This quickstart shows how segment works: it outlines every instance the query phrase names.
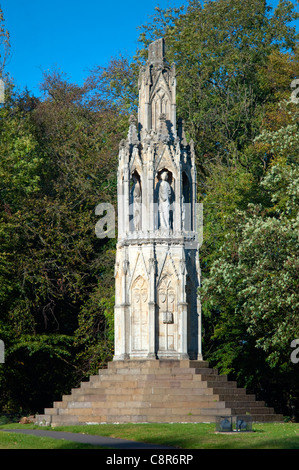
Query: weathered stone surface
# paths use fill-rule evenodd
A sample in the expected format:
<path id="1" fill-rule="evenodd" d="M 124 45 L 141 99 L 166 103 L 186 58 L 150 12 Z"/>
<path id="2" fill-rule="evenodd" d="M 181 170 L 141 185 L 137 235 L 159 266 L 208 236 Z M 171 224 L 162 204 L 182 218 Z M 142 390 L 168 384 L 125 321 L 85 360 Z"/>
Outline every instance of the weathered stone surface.
<path id="1" fill-rule="evenodd" d="M 169 66 L 165 60 L 165 48 L 164 39 L 160 39 L 149 46 L 148 62 L 140 71 L 139 82 L 139 100 L 138 123 L 131 116 L 127 139 L 121 142 L 119 153 L 118 180 L 118 239 L 115 269 L 115 360 L 134 359 L 202 359 L 201 344 L 201 316 L 197 288 L 199 284 L 199 268 L 198 241 L 196 229 L 196 175 L 194 146 L 187 144 L 181 125 L 177 133 L 176 112 L 176 78 L 174 65 Z"/>
<path id="2" fill-rule="evenodd" d="M 196 169 L 193 143 L 187 144 L 182 123 L 176 127 L 176 89 L 175 66 L 166 64 L 164 39 L 150 44 L 148 61 L 140 72 L 138 122 L 131 116 L 127 139 L 120 142 L 118 176 L 118 238 L 115 268 L 115 352 L 114 361 L 79 387 L 36 418 L 38 424 L 61 424 L 149 422 L 215 422 L 217 416 L 250 413 L 255 421 L 279 421 L 282 417 L 250 395 L 213 369 L 202 359 L 201 340 L 201 313 L 197 290 L 200 279 L 198 240 L 196 229 Z"/>
<path id="3" fill-rule="evenodd" d="M 87 423 L 166 422 L 215 422 L 218 415 L 243 414 L 250 413 L 255 421 L 265 422 L 282 421 L 282 416 L 275 414 L 273 409 L 265 406 L 264 402 L 255 400 L 255 396 L 251 394 L 247 395 L 245 390 L 237 387 L 235 382 L 228 381 L 226 376 L 219 376 L 216 370 L 209 368 L 207 362 L 181 361 L 141 361 L 138 368 L 138 361 L 129 361 L 123 361 L 121 368 L 119 363 L 109 363 L 109 367 L 103 375 L 92 376 L 91 381 L 82 383 L 78 389 L 73 389 L 71 395 L 63 397 L 63 402 L 55 402 L 53 408 L 47 408 L 44 415 L 38 415 L 35 420 L 39 423 L 51 423 L 52 426 L 73 423 Z M 219 379 L 212 381 L 207 381 L 206 376 Z"/>

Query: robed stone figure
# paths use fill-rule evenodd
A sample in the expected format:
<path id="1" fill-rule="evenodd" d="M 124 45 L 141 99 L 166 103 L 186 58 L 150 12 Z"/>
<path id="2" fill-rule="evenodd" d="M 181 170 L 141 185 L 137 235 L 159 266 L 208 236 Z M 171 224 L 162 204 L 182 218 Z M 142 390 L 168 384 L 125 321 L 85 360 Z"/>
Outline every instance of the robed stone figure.
<path id="1" fill-rule="evenodd" d="M 159 186 L 159 218 L 160 222 L 159 226 L 161 229 L 165 229 L 170 230 L 170 209 L 171 191 L 171 187 L 167 180 L 168 180 L 168 174 L 165 170 L 161 175 L 161 180 Z"/>
<path id="2" fill-rule="evenodd" d="M 142 198 L 141 189 L 139 181 L 135 178 L 134 179 L 134 184 L 133 186 L 131 196 L 132 194 L 133 212 L 133 230 L 137 231 L 141 230 L 141 212 Z"/>

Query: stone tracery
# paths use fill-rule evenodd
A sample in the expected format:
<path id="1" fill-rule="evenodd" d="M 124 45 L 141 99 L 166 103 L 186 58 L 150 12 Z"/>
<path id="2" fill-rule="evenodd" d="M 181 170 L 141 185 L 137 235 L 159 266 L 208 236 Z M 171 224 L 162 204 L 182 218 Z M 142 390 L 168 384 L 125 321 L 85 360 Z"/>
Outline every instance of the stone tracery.
<path id="1" fill-rule="evenodd" d="M 120 144 L 118 179 L 118 229 L 117 262 L 119 266 L 127 263 L 130 268 L 126 270 L 117 269 L 115 312 L 115 360 L 127 359 L 158 358 L 182 359 L 189 358 L 201 359 L 201 320 L 196 299 L 196 289 L 199 284 L 198 243 L 194 229 L 196 182 L 196 171 L 194 161 L 194 146 L 188 146 L 181 121 L 177 132 L 176 119 L 176 90 L 175 65 L 169 66 L 165 60 L 164 39 L 150 44 L 148 62 L 140 69 L 138 122 L 131 116 L 127 139 Z M 188 250 L 194 253 L 192 260 L 198 260 L 190 266 Z"/>

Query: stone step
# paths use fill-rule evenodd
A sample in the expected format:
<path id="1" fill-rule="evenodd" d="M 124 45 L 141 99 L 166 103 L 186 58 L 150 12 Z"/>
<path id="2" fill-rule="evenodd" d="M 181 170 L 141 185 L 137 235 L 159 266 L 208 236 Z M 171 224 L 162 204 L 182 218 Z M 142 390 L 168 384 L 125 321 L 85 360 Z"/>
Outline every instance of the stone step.
<path id="1" fill-rule="evenodd" d="M 171 396 L 176 397 L 179 401 L 181 398 L 181 396 L 186 397 L 186 396 L 209 395 L 209 396 L 214 395 L 213 388 L 208 388 L 205 383 L 200 383 L 195 386 L 191 384 L 189 387 L 185 386 L 181 386 L 180 388 L 169 388 L 166 392 L 165 387 L 161 387 L 160 384 L 148 387 L 143 393 L 149 393 L 152 395 L 163 395 L 167 393 Z"/>
<path id="2" fill-rule="evenodd" d="M 198 402 L 205 403 L 210 403 L 210 402 L 214 403 L 220 401 L 213 395 L 199 395 L 201 394 L 195 395 L 181 396 L 168 394 L 166 395 L 157 395 L 145 394 L 141 396 L 142 400 L 152 403 L 152 406 L 158 406 L 155 404 L 160 403 L 164 404 L 173 403 L 177 406 L 184 406 L 185 403 L 187 407 L 192 403 L 197 406 Z M 121 398 L 124 399 L 124 397 Z"/>
<path id="3" fill-rule="evenodd" d="M 228 406 L 238 403 L 242 404 L 245 406 L 267 407 L 264 401 L 260 400 L 256 400 L 254 395 L 236 395 L 238 394 L 232 395 L 227 395 L 219 394 L 219 399 L 224 401 L 226 402 Z"/>
<path id="4" fill-rule="evenodd" d="M 139 381 L 147 381 L 151 380 L 155 381 L 188 381 L 186 380 L 203 381 L 210 380 L 222 382 L 227 382 L 227 376 L 214 374 L 209 374 L 205 375 L 199 374 L 195 374 L 195 368 L 194 371 L 186 371 L 182 374 L 172 373 L 174 374 L 151 373 L 129 374 L 110 374 L 102 376 L 97 376 L 92 378 L 89 384 L 93 385 L 98 383 L 102 383 L 109 382 L 118 383 Z M 89 386 L 84 382 L 83 387 Z"/>
<path id="5" fill-rule="evenodd" d="M 179 360 L 164 361 L 156 360 L 139 360 L 135 360 L 113 361 L 109 362 L 108 369 L 129 368 L 129 369 L 140 368 L 149 368 L 153 369 L 156 368 L 158 369 L 174 367 L 180 367 L 180 364 L 184 367 L 189 367 L 189 362 L 185 362 L 183 365 Z"/>
<path id="6" fill-rule="evenodd" d="M 227 375 L 218 375 L 212 370 L 207 374 L 203 374 L 199 372 L 200 370 L 193 369 L 186 370 L 182 373 L 180 373 L 178 368 L 176 371 L 172 371 L 167 373 L 163 373 L 163 371 L 157 372 L 153 371 L 149 372 L 142 371 L 141 373 L 137 374 L 128 374 L 130 373 L 122 374 L 118 373 L 114 374 L 110 374 L 103 376 L 97 376 L 91 380 L 91 383 L 102 382 L 111 380 L 116 382 L 137 380 L 141 381 L 144 380 L 177 380 L 184 381 L 188 380 L 201 381 L 211 380 L 216 381 L 227 382 Z"/>
<path id="7" fill-rule="evenodd" d="M 45 415 L 57 415 L 58 413 L 59 408 L 45 408 L 44 411 Z"/>
<path id="8" fill-rule="evenodd" d="M 268 408 L 265 406 L 265 402 L 261 401 L 262 402 L 256 401 L 250 401 L 252 400 L 247 401 L 238 399 L 239 400 L 224 400 L 227 406 L 236 408 L 237 407 L 249 407 Z"/>
<path id="9" fill-rule="evenodd" d="M 166 423 L 164 424 L 171 423 L 216 423 L 216 416 L 213 414 L 209 415 L 204 415 L 206 416 L 198 415 L 195 416 L 191 415 L 173 415 L 169 417 L 162 416 L 156 415 L 150 416 L 130 415 L 126 415 L 122 417 L 117 415 L 108 415 L 107 419 L 109 423 L 116 423 L 120 424 L 125 423 Z M 92 421 L 90 418 L 90 422 Z"/>
<path id="10" fill-rule="evenodd" d="M 237 383 L 234 381 L 215 381 L 209 380 L 207 381 L 206 382 L 208 387 L 210 388 L 217 389 L 217 390 L 220 389 L 224 390 L 225 389 L 237 389 Z M 218 392 L 219 391 L 215 392 L 218 393 Z"/>
<path id="11" fill-rule="evenodd" d="M 118 382 L 108 380 L 91 383 L 91 384 L 80 387 L 80 390 L 102 389 L 103 391 L 105 388 L 105 393 L 108 393 L 108 388 L 110 392 L 110 390 L 119 387 L 122 389 L 127 388 L 132 389 L 146 387 L 144 388 L 148 388 L 148 386 L 161 388 L 170 387 L 176 388 L 180 387 L 187 388 L 208 388 L 206 381 L 191 379 L 185 380 L 181 380 L 170 378 L 151 378 L 147 380 L 130 380 Z M 220 381 L 219 383 L 221 387 L 228 383 Z M 76 389 L 72 389 L 71 393 L 74 393 Z M 232 387 L 229 385 L 227 386 L 230 388 Z"/>
<path id="12" fill-rule="evenodd" d="M 51 422 L 51 426 L 56 427 L 54 426 L 65 425 L 79 425 L 83 424 L 84 421 L 80 420 L 80 418 L 76 416 L 72 415 L 55 415 L 54 417 L 53 415 Z"/>
<path id="13" fill-rule="evenodd" d="M 203 401 L 196 403 L 180 404 L 173 402 L 160 403 L 160 402 L 155 403 L 145 402 L 120 402 L 110 402 L 107 406 L 107 403 L 103 402 L 69 402 L 68 407 L 59 409 L 63 415 L 63 413 L 69 414 L 69 410 L 76 410 L 76 413 L 81 413 L 83 409 L 88 409 L 98 413 L 99 409 L 107 411 L 113 409 L 121 410 L 122 415 L 124 411 L 131 410 L 143 410 L 150 414 L 159 412 L 159 414 L 162 413 L 173 412 L 178 413 L 178 411 L 182 413 L 206 409 L 225 409 L 225 402 L 215 402 L 211 401 L 207 402 Z"/>
<path id="14" fill-rule="evenodd" d="M 72 408 L 59 410 L 54 416 L 76 416 L 81 419 L 85 416 L 93 416 L 95 419 L 100 416 L 107 415 L 121 416 L 132 415 L 140 415 L 149 417 L 152 416 L 164 416 L 168 421 L 173 421 L 175 416 L 180 416 L 184 417 L 191 416 L 204 416 L 214 414 L 215 416 L 230 415 L 232 411 L 224 406 L 211 407 L 207 408 L 186 408 L 182 409 L 174 408 L 162 408 L 140 407 L 127 407 L 91 408 L 87 407 L 83 408 Z"/>
<path id="15" fill-rule="evenodd" d="M 101 382 L 96 382 L 80 389 L 89 390 L 92 388 L 97 389 L 105 389 L 105 393 L 108 393 L 111 389 L 115 389 L 117 387 L 124 389 L 148 388 L 149 386 L 153 387 L 166 388 L 187 388 L 191 389 L 202 388 L 204 389 L 209 388 L 206 381 L 197 380 L 182 380 L 182 381 L 174 379 L 157 379 L 153 380 L 137 380 L 119 381 L 121 382 L 114 381 L 110 381 L 106 380 Z M 219 386 L 223 386 L 228 383 L 219 382 Z M 228 386 L 230 389 L 231 387 L 229 384 Z"/>
<path id="16" fill-rule="evenodd" d="M 227 387 L 219 386 L 218 384 L 212 387 L 211 387 L 214 393 L 218 395 L 228 395 L 230 396 L 239 395 L 241 394 L 245 396 L 246 395 L 246 391 L 247 390 L 236 387 L 235 385 Z"/>
<path id="17" fill-rule="evenodd" d="M 274 409 L 273 408 L 261 407 L 252 406 L 248 407 L 240 406 L 234 406 L 231 408 L 233 416 L 234 415 L 239 414 L 246 414 L 246 412 L 256 415 L 259 414 L 264 414 L 264 415 L 268 414 L 272 414 L 274 413 Z"/>
<path id="18" fill-rule="evenodd" d="M 211 375 L 219 375 L 218 371 L 216 369 L 208 368 L 194 368 L 195 374 L 206 375 L 206 374 Z"/>
<path id="19" fill-rule="evenodd" d="M 141 381 L 133 380 L 129 380 L 127 381 L 118 381 L 120 382 L 114 381 L 101 381 L 95 382 L 89 385 L 89 387 L 81 387 L 84 388 L 101 388 L 105 389 L 112 388 L 121 387 L 122 389 L 127 388 L 131 388 L 131 389 L 140 387 L 145 386 L 145 381 Z"/>
<path id="20" fill-rule="evenodd" d="M 209 361 L 185 360 L 130 360 L 126 361 L 112 361 L 108 363 L 108 370 L 122 368 L 146 368 L 155 369 L 153 368 L 159 369 L 175 367 L 184 368 L 204 368 L 209 367 Z"/>
<path id="21" fill-rule="evenodd" d="M 61 408 L 63 408 L 67 406 L 67 401 L 63 400 L 64 401 L 57 402 L 59 401 L 53 402 L 53 408 L 63 407 Z"/>
<path id="22" fill-rule="evenodd" d="M 214 369 L 210 368 L 187 368 L 173 367 L 168 369 L 164 368 L 160 369 L 156 368 L 139 367 L 139 368 L 135 367 L 130 369 L 126 368 L 109 369 L 107 374 L 99 374 L 99 376 L 110 376 L 114 374 L 119 375 L 132 375 L 136 376 L 151 375 L 153 374 L 159 376 L 163 375 L 168 376 L 182 376 L 190 374 L 207 374 L 218 375 L 218 371 Z M 92 380 L 95 379 L 93 375 Z"/>
<path id="23" fill-rule="evenodd" d="M 85 401 L 97 402 L 101 402 L 105 403 L 109 402 L 109 397 L 106 395 L 90 393 L 78 394 L 78 393 L 72 395 L 72 400 L 68 400 L 68 404 L 71 401 L 76 401 L 80 402 Z"/>
<path id="24" fill-rule="evenodd" d="M 227 375 L 206 374 L 199 374 L 198 376 L 194 376 L 193 379 L 194 380 L 199 380 L 197 377 L 200 377 L 200 381 L 201 380 L 204 381 L 212 381 L 218 383 L 218 382 L 225 383 L 229 383 Z"/>
<path id="25" fill-rule="evenodd" d="M 208 368 L 209 366 L 209 362 L 207 361 L 200 361 L 194 360 L 190 360 L 186 362 L 190 363 L 189 364 L 189 367 L 202 368 Z M 183 366 L 184 361 L 181 361 L 181 366 Z"/>
<path id="26" fill-rule="evenodd" d="M 71 395 L 73 396 L 85 394 L 100 395 L 106 396 L 107 394 L 107 388 L 90 386 L 90 387 L 79 388 L 72 391 Z"/>
<path id="27" fill-rule="evenodd" d="M 217 395 L 219 400 L 227 402 L 232 402 L 241 401 L 247 403 L 255 402 L 256 401 L 254 396 L 248 395 L 241 393 L 228 393 L 222 394 L 224 393 L 220 393 Z"/>

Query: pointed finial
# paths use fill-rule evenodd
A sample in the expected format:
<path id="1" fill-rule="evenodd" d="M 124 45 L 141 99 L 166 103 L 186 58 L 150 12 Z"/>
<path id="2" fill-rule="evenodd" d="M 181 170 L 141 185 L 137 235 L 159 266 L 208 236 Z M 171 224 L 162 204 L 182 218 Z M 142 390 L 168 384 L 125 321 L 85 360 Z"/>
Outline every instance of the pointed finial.
<path id="1" fill-rule="evenodd" d="M 178 122 L 178 134 L 181 141 L 181 144 L 185 146 L 187 145 L 187 142 L 184 127 L 184 122 L 181 117 L 180 119 L 179 117 Z"/>
<path id="2" fill-rule="evenodd" d="M 135 116 L 134 115 L 130 115 L 129 120 L 129 124 L 132 125 L 130 124 L 135 124 L 136 126 L 136 121 L 137 121 Z"/>
<path id="3" fill-rule="evenodd" d="M 158 63 L 162 63 L 164 62 L 165 54 L 165 42 L 164 38 L 162 38 L 155 41 L 149 45 L 148 50 L 148 59 L 150 63 L 154 64 Z"/>
<path id="4" fill-rule="evenodd" d="M 128 136 L 128 140 L 130 144 L 135 144 L 139 143 L 139 140 L 136 125 L 136 119 L 134 115 L 131 115 L 129 119 L 130 127 L 129 126 Z"/>
<path id="5" fill-rule="evenodd" d="M 158 140 L 164 142 L 168 142 L 170 139 L 169 131 L 167 125 L 166 118 L 166 114 L 162 113 L 161 112 L 159 119 L 160 123 L 158 131 Z"/>

